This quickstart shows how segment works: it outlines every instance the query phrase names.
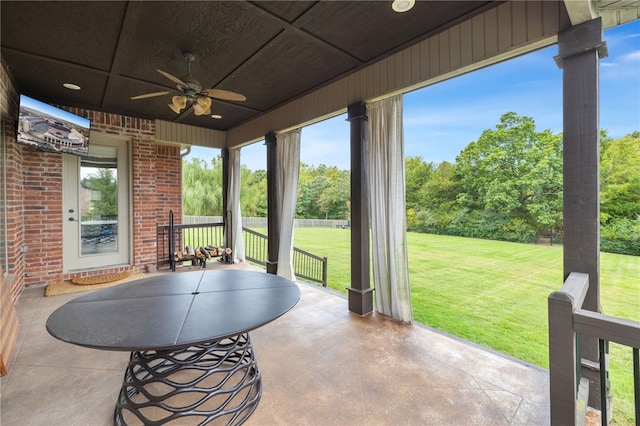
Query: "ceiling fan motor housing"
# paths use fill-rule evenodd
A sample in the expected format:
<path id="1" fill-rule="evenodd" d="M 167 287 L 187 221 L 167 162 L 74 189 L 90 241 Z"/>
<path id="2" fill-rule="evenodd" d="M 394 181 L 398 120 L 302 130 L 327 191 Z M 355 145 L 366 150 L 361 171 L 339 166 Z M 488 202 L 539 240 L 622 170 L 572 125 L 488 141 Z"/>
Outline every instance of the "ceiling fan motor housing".
<path id="1" fill-rule="evenodd" d="M 182 90 L 184 90 L 187 94 L 189 90 L 193 91 L 195 95 L 196 94 L 200 93 L 202 91 L 202 87 L 200 83 L 196 79 L 191 76 L 191 74 L 187 74 L 186 76 L 182 77 L 182 81 L 189 87 L 187 88 L 183 87 L 179 85 L 177 87 Z"/>
<path id="2" fill-rule="evenodd" d="M 190 64 L 196 59 L 192 53 L 186 52 L 182 55 L 187 63 L 187 74 L 180 79 L 167 72 L 157 69 L 158 72 L 175 83 L 177 90 L 180 94 L 172 97 L 172 102 L 167 106 L 177 114 L 181 113 L 188 103 L 192 104 L 195 115 L 211 115 L 211 97 L 216 98 L 237 101 L 242 101 L 247 100 L 245 96 L 237 93 L 219 89 L 209 89 L 203 90 L 201 83 L 191 75 Z M 133 99 L 140 99 L 168 94 L 171 92 L 164 91 L 131 97 Z M 221 118 L 218 114 L 215 118 Z"/>

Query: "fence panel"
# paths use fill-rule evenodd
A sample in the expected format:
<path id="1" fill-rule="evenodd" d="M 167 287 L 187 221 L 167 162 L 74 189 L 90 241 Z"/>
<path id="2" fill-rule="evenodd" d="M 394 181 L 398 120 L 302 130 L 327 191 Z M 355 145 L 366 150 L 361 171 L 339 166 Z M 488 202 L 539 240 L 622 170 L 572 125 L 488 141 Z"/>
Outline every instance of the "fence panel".
<path id="1" fill-rule="evenodd" d="M 317 219 L 294 219 L 294 227 L 332 228 L 347 228 L 351 226 L 349 220 Z M 183 224 L 211 223 L 222 222 L 223 220 L 221 216 L 183 216 L 182 221 Z M 243 217 L 242 220 L 243 227 L 250 228 L 267 229 L 267 217 Z"/>

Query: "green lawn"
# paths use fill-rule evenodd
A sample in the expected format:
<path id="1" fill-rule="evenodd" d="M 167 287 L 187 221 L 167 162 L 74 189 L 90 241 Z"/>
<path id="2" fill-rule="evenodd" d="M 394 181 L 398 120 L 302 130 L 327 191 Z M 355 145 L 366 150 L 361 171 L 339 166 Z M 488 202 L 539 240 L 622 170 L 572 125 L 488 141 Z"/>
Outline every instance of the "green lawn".
<path id="1" fill-rule="evenodd" d="M 408 233 L 409 266 L 414 317 L 416 321 L 508 354 L 548 369 L 547 296 L 560 288 L 563 282 L 563 256 L 561 246 L 531 245 L 414 233 Z M 604 313 L 640 321 L 640 257 L 601 253 L 601 303 Z M 328 258 L 328 286 L 343 293 L 350 284 L 350 231 L 345 229 L 296 228 L 294 246 Z M 610 377 L 614 394 L 614 424 L 633 424 L 632 354 L 630 349 L 612 344 Z"/>

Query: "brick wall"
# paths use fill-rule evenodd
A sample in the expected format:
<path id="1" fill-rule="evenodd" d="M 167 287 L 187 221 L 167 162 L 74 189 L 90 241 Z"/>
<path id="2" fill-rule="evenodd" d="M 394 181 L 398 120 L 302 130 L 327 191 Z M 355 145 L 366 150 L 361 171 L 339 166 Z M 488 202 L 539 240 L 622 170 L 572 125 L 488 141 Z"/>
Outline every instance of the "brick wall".
<path id="1" fill-rule="evenodd" d="M 60 154 L 50 153 L 24 146 L 22 163 L 23 177 L 23 204 L 24 244 L 29 250 L 25 253 L 21 253 L 24 264 L 24 285 L 30 285 L 60 281 L 62 273 L 62 234 L 62 158 Z"/>
<path id="2" fill-rule="evenodd" d="M 19 96 L 4 67 L 0 67 L 0 105 L 2 130 L 5 141 L 5 148 L 1 155 L 0 161 L 4 161 L 5 173 L 6 204 L 0 214 L 4 213 L 7 229 L 6 236 L 7 256 L 10 291 L 14 300 L 23 288 L 24 266 L 20 249 L 24 244 L 23 201 L 22 150 L 15 142 L 15 121 L 18 114 Z"/>
<path id="3" fill-rule="evenodd" d="M 173 210 L 174 214 L 174 223 L 177 224 L 181 223 L 182 211 L 182 161 L 179 148 L 174 146 L 169 146 L 157 145 L 156 155 L 158 172 L 157 173 L 157 187 L 156 214 L 159 224 L 168 225 L 169 210 Z"/>
<path id="4" fill-rule="evenodd" d="M 18 108 L 18 96 L 4 68 L 0 66 L 0 106 L 2 110 L 2 127 L 5 136 L 6 148 L 2 159 L 5 163 L 6 173 L 7 205 L 5 211 L 7 222 L 7 235 L 9 274 L 14 276 L 11 286 L 12 294 L 17 295 L 24 286 L 48 284 L 78 276 L 86 276 L 130 270 L 139 271 L 156 264 L 156 224 L 167 224 L 169 210 L 173 210 L 177 218 L 181 218 L 181 160 L 179 147 L 156 145 L 154 137 L 154 121 L 73 108 L 65 108 L 71 112 L 91 119 L 93 131 L 123 136 L 131 140 L 132 200 L 133 265 L 122 267 L 90 271 L 74 274 L 63 274 L 62 239 L 63 212 L 62 207 L 62 156 L 15 144 L 15 123 Z M 22 253 L 20 248 L 29 246 L 28 252 Z"/>

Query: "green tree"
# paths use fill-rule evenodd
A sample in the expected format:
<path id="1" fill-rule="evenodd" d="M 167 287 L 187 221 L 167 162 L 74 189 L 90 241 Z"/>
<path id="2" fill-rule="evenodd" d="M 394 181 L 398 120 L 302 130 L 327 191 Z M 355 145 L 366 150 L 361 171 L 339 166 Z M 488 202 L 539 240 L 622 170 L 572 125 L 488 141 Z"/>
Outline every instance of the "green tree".
<path id="1" fill-rule="evenodd" d="M 537 133 L 533 119 L 510 112 L 503 115 L 495 129 L 485 130 L 477 141 L 471 143 L 457 156 L 456 173 L 460 181 L 462 191 L 458 196 L 459 205 L 475 210 L 488 210 L 509 219 L 523 221 L 539 232 L 555 229 L 561 226 L 562 210 L 562 138 L 548 130 Z"/>
<path id="2" fill-rule="evenodd" d="M 183 160 L 183 214 L 187 215 L 204 216 L 221 216 L 223 212 L 222 187 L 222 160 L 218 156 L 211 159 L 211 169 L 204 160 L 197 158 L 192 158 L 191 161 Z"/>
<path id="3" fill-rule="evenodd" d="M 327 166 L 322 164 L 317 167 L 301 164 L 298 188 L 298 198 L 296 208 L 296 216 L 301 218 L 340 219 L 345 219 L 349 217 L 350 207 L 350 173 L 333 166 Z"/>
<path id="4" fill-rule="evenodd" d="M 243 165 L 241 169 L 241 190 L 240 195 L 241 209 L 243 216 L 254 217 L 266 217 L 267 213 L 267 189 L 266 170 L 260 170 L 252 171 Z"/>
<path id="5" fill-rule="evenodd" d="M 108 167 L 100 167 L 80 181 L 82 186 L 91 190 L 92 194 L 92 198 L 89 206 L 89 210 L 84 214 L 97 215 L 102 217 L 106 215 L 114 215 L 118 213 L 117 200 L 117 181 L 116 170 Z"/>
<path id="6" fill-rule="evenodd" d="M 439 164 L 433 172 L 425 187 L 425 193 L 424 198 L 427 204 L 438 210 L 450 210 L 456 202 L 457 195 L 460 191 L 460 181 L 455 172 L 455 165 L 446 161 Z"/>
<path id="7" fill-rule="evenodd" d="M 601 188 L 600 192 L 601 204 L 601 221 L 605 223 L 614 218 L 625 218 L 633 220 L 640 215 L 640 132 L 636 131 L 619 139 L 607 141 L 601 153 L 601 167 L 600 172 Z"/>
<path id="8" fill-rule="evenodd" d="M 324 214 L 318 202 L 322 194 L 331 184 L 331 183 L 327 177 L 323 175 L 318 175 L 309 180 L 304 186 L 299 186 L 298 191 L 297 213 L 299 217 L 310 218 L 324 218 Z"/>
<path id="9" fill-rule="evenodd" d="M 453 164 L 445 161 L 436 166 L 432 163 L 428 164 L 430 170 L 427 179 L 419 185 L 415 184 L 411 187 L 407 181 L 407 221 L 408 229 L 419 232 L 442 233 L 457 208 L 456 199 L 459 189 L 459 181 L 455 175 L 455 168 Z M 410 206 L 409 201 L 411 195 L 416 202 Z M 407 169 L 415 166 L 408 162 Z"/>
<path id="10" fill-rule="evenodd" d="M 319 211 L 324 214 L 324 219 L 345 219 L 349 217 L 350 211 L 350 176 L 348 171 L 339 171 L 331 176 L 331 184 L 323 190 L 318 200 L 317 200 Z"/>
<path id="11" fill-rule="evenodd" d="M 431 162 L 429 163 L 424 162 L 421 157 L 407 157 L 405 161 L 406 201 L 407 210 L 408 209 L 420 210 L 420 208 L 425 202 L 424 198 L 427 184 L 430 180 L 433 173 L 436 168 L 435 164 Z"/>

